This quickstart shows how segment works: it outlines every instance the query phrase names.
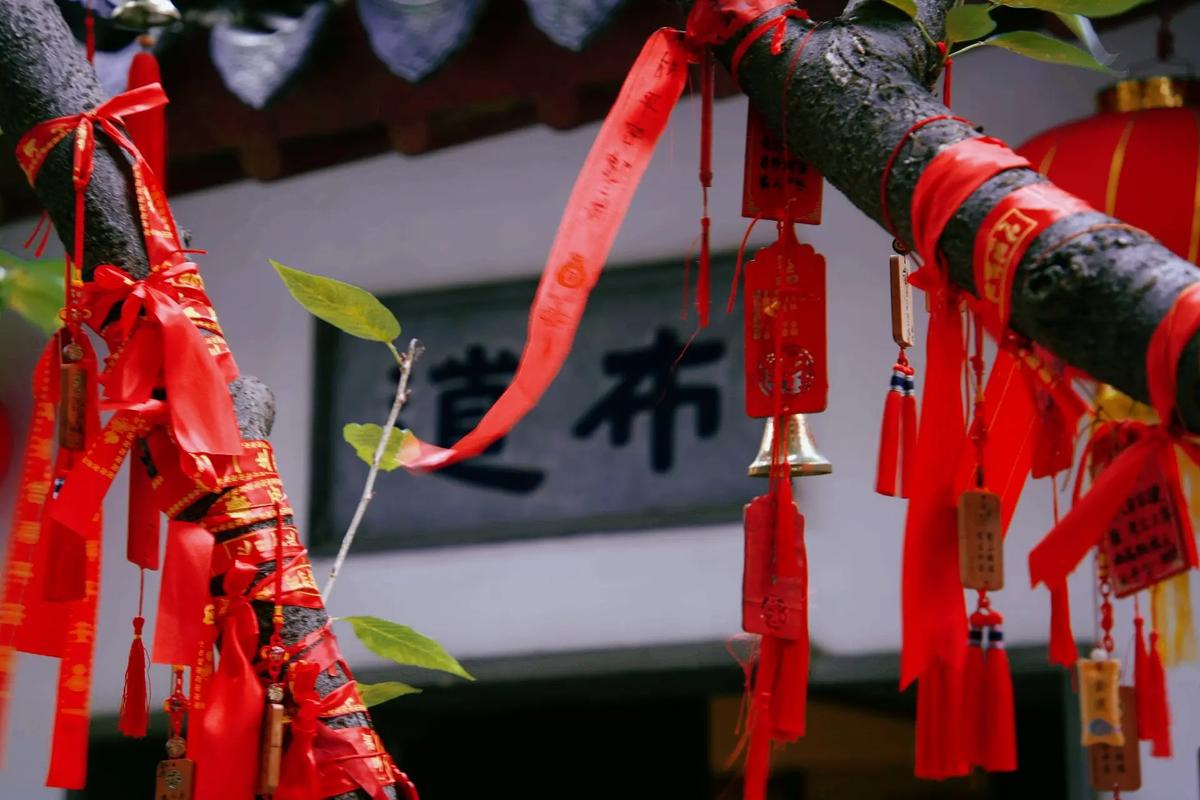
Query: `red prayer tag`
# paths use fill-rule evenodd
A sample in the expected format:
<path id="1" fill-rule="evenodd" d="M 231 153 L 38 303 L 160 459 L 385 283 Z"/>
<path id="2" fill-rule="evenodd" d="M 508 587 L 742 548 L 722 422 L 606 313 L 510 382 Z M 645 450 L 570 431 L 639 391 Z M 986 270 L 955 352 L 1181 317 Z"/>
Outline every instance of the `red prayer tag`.
<path id="1" fill-rule="evenodd" d="M 822 206 L 823 180 L 820 172 L 796 153 L 787 152 L 778 138 L 768 130 L 757 113 L 751 108 L 748 113 L 743 192 L 743 217 L 758 218 L 820 225 Z"/>
<path id="2" fill-rule="evenodd" d="M 1145 589 L 1196 565 L 1196 552 L 1186 505 L 1183 499 L 1173 450 L 1167 450 L 1163 456 L 1156 455 L 1149 458 L 1099 543 L 1107 565 L 1109 579 L 1117 597 L 1124 597 Z M 1097 460 L 1106 464 L 1116 453 L 1102 435 L 1095 448 Z"/>
<path id="3" fill-rule="evenodd" d="M 777 499 L 768 493 L 755 498 L 744 508 L 745 550 L 743 580 L 742 627 L 748 633 L 773 636 L 792 641 L 803 639 L 807 634 L 807 589 L 803 566 L 798 577 L 776 577 L 774 565 Z M 803 518 L 793 504 L 797 537 L 796 555 L 802 566 L 806 558 L 803 543 Z"/>
<path id="4" fill-rule="evenodd" d="M 750 417 L 762 418 L 778 414 L 813 413 L 826 410 L 828 390 L 825 285 L 825 259 L 809 245 L 799 243 L 789 228 L 781 240 L 759 251 L 754 259 L 745 265 L 744 336 L 746 408 Z M 782 409 L 776 409 L 775 387 L 779 375 Z"/>

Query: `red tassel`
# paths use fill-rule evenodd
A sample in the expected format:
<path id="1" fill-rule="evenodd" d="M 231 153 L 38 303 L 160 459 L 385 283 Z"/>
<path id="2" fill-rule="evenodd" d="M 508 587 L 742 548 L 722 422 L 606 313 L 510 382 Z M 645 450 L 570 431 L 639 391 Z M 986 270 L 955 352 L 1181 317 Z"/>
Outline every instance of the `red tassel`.
<path id="1" fill-rule="evenodd" d="M 905 376 L 902 404 L 901 427 L 902 432 L 901 441 L 902 454 L 901 459 L 901 498 L 908 498 L 916 480 L 915 460 L 917 449 L 917 433 L 918 429 L 917 408 L 913 370 L 909 367 Z"/>
<path id="2" fill-rule="evenodd" d="M 929 668 L 918 677 L 917 694 L 915 775 L 920 778 L 939 780 L 966 775 L 970 770 L 962 753 L 961 703 L 962 699 L 962 674 L 959 668 L 934 657 Z"/>
<path id="3" fill-rule="evenodd" d="M 986 720 L 984 712 L 984 671 L 983 628 L 977 625 L 973 615 L 968 635 L 968 645 L 963 678 L 963 694 L 961 711 L 964 730 L 963 743 L 964 747 L 963 756 L 969 766 L 983 766 L 986 748 L 985 741 L 987 735 Z"/>
<path id="4" fill-rule="evenodd" d="M 144 157 L 165 191 L 166 183 L 166 129 L 165 106 L 155 108 L 125 117 L 125 126 L 132 140 Z M 144 38 L 142 43 L 145 49 L 134 56 L 129 71 L 128 88 L 131 89 L 154 83 L 161 83 L 160 69 L 156 58 L 149 48 L 153 46 L 153 41 Z"/>
<path id="5" fill-rule="evenodd" d="M 1158 706 L 1151 699 L 1151 687 L 1152 681 L 1149 655 L 1146 644 L 1144 630 L 1144 620 L 1139 614 L 1134 618 L 1135 630 L 1135 653 L 1134 676 L 1138 733 L 1138 740 L 1153 740 L 1157 726 L 1154 716 Z"/>
<path id="6" fill-rule="evenodd" d="M 749 741 L 743 786 L 743 800 L 765 800 L 769 773 L 771 736 L 773 725 L 771 718 L 771 690 L 776 681 L 780 647 L 784 644 L 776 636 L 762 636 L 757 666 L 755 670 L 749 725 Z"/>
<path id="7" fill-rule="evenodd" d="M 1051 588 L 1051 623 L 1049 653 L 1049 662 L 1073 670 L 1078 659 L 1078 651 L 1071 626 L 1069 596 L 1065 582 L 1059 585 Z"/>
<path id="8" fill-rule="evenodd" d="M 984 687 L 984 717 L 987 728 L 984 757 L 982 765 L 987 772 L 1011 772 L 1017 769 L 1015 718 L 1012 681 L 1010 663 L 1004 644 L 1002 631 L 998 618 L 988 630 L 988 646 L 985 656 Z"/>
<path id="9" fill-rule="evenodd" d="M 1157 631 L 1152 631 L 1149 638 L 1149 667 L 1150 679 L 1149 700 L 1155 709 L 1153 715 L 1155 726 L 1153 733 L 1151 755 L 1158 758 L 1170 758 L 1172 754 L 1172 745 L 1170 733 L 1170 711 L 1167 696 L 1166 676 L 1158 642 L 1159 636 Z"/>
<path id="10" fill-rule="evenodd" d="M 881 428 L 875 491 L 882 495 L 895 497 L 897 488 L 897 472 L 900 452 L 900 435 L 902 420 L 902 402 L 904 377 L 899 365 L 894 365 L 890 387 L 885 400 Z"/>
<path id="11" fill-rule="evenodd" d="M 147 653 L 143 643 L 142 632 L 145 618 L 138 616 L 133 619 L 134 636 L 132 640 L 126 672 L 123 698 L 118 721 L 118 730 L 125 736 L 133 738 L 142 738 L 146 736 L 149 718 L 148 675 Z"/>

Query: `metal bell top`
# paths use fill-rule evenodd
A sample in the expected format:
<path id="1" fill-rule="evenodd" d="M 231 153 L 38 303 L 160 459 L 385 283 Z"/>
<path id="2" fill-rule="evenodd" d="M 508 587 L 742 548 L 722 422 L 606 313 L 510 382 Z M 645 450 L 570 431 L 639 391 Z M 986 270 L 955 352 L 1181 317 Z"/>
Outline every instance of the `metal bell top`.
<path id="1" fill-rule="evenodd" d="M 784 440 L 786 457 L 791 477 L 798 477 L 830 474 L 833 468 L 828 459 L 820 453 L 817 448 L 805 416 L 801 414 L 795 414 L 788 417 Z M 770 477 L 772 460 L 772 447 L 774 440 L 774 418 L 767 418 L 765 427 L 758 452 L 753 462 L 748 466 L 748 475 L 752 477 Z"/>
<path id="2" fill-rule="evenodd" d="M 111 18 L 114 24 L 122 28 L 139 31 L 144 31 L 180 22 L 182 18 L 180 12 L 170 0 L 124 0 L 113 11 Z"/>

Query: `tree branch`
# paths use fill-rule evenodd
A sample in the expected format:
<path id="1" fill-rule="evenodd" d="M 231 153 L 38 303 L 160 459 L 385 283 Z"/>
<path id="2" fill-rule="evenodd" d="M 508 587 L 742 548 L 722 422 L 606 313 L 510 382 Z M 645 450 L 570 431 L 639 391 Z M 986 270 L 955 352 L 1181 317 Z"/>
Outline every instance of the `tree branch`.
<path id="1" fill-rule="evenodd" d="M 105 99 L 93 69 L 88 64 L 52 0 L 0 0 L 0 127 L 16 140 L 40 121 L 75 114 L 93 108 Z M 138 279 L 149 273 L 127 156 L 100 134 L 95 154 L 94 172 L 86 194 L 86 220 L 83 273 L 88 280 L 97 264 L 118 265 Z M 48 155 L 33 187 L 46 207 L 68 252 L 73 249 L 74 201 L 72 178 L 72 137 L 68 137 Z M 247 375 L 229 385 L 243 439 L 266 439 L 270 434 L 276 406 L 268 386 Z M 330 620 L 323 608 L 284 607 L 283 640 L 291 646 L 324 627 Z M 315 687 L 323 697 L 352 678 L 337 667 L 322 672 Z M 267 644 L 272 631 L 272 602 L 252 602 L 259 620 L 260 644 Z M 370 726 L 370 718 L 362 712 L 323 718 L 330 728 Z M 179 514 L 181 519 L 200 521 L 219 495 L 209 495 Z M 340 795 L 333 800 L 355 800 L 368 797 L 362 789 Z M 247 532 L 254 526 L 220 533 L 222 541 Z M 264 576 L 275 571 L 276 565 L 272 560 L 259 567 Z M 395 797 L 395 786 L 388 786 L 388 797 Z"/>
<path id="2" fill-rule="evenodd" d="M 790 20 L 788 52 L 774 57 L 765 38 L 751 46 L 742 62 L 739 83 L 768 124 L 781 133 L 785 104 L 789 147 L 802 154 L 869 217 L 881 222 L 880 184 L 888 157 L 912 125 L 925 118 L 950 112 L 928 91 L 941 66 L 938 56 L 903 13 L 879 0 L 856 0 L 846 15 L 821 24 L 806 44 L 789 82 L 785 73 L 807 24 Z M 1099 213 L 1074 215 L 1059 221 L 1033 243 L 1017 269 L 1012 296 L 1012 327 L 1080 369 L 1142 401 L 1148 401 L 1144 355 L 1154 329 L 1180 291 L 1200 278 L 1200 271 L 1150 237 L 1125 230 L 1103 229 L 1087 233 L 1050 252 L 1047 246 L 1068 235 L 1111 219 Z M 974 293 L 972 261 L 975 234 L 989 211 L 1012 190 L 1045 179 L 1031 170 L 1009 170 L 988 181 L 963 204 L 946 228 L 940 243 L 954 283 Z M 900 235 L 911 242 L 910 201 L 919 176 L 938 151 L 950 144 L 979 134 L 969 126 L 949 119 L 922 127 L 902 149 L 888 182 L 887 203 Z M 1178 365 L 1178 407 L 1189 429 L 1200 432 L 1200 346 L 1193 340 Z M 951 0 L 919 0 L 919 16 L 935 38 L 944 36 L 944 16 Z M 718 53 L 727 66 L 736 40 Z"/>

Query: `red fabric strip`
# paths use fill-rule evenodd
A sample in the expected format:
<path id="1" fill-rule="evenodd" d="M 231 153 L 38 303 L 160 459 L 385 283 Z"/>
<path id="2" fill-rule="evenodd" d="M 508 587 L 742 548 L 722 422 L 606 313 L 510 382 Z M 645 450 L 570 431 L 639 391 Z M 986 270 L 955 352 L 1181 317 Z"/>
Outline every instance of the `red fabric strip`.
<path id="1" fill-rule="evenodd" d="M 904 147 L 915 133 L 926 125 L 945 120 L 951 120 L 974 126 L 972 122 L 965 118 L 950 114 L 942 114 L 925 118 L 913 124 L 904 134 L 894 147 L 885 165 L 880 184 L 881 221 L 884 227 L 897 241 L 901 241 L 898 233 L 895 228 L 890 212 L 887 199 L 887 192 L 891 174 L 896 161 Z"/>
<path id="2" fill-rule="evenodd" d="M 992 209 L 977 232 L 974 253 L 974 278 L 980 309 L 992 330 L 1004 330 L 1008 326 L 1013 281 L 1016 269 L 1031 244 L 1048 227 L 1064 217 L 1094 209 L 1075 196 L 1049 183 L 1039 183 L 1022 187 L 1009 194 Z"/>
<path id="3" fill-rule="evenodd" d="M 977 137 L 959 141 L 943 149 L 930 162 L 922 174 L 913 193 L 911 212 L 914 246 L 927 265 L 939 263 L 937 246 L 946 225 L 960 207 L 982 184 L 999 173 L 1010 169 L 1031 167 L 1027 161 L 1013 152 L 1001 141 L 988 137 Z"/>
<path id="4" fill-rule="evenodd" d="M 433 470 L 475 456 L 502 437 L 536 405 L 561 368 L 570 350 L 592 287 L 596 284 L 633 196 L 687 81 L 687 64 L 697 58 L 699 48 L 723 44 L 767 12 L 789 4 L 786 0 L 705 0 L 694 5 L 689 15 L 686 33 L 664 28 L 652 35 L 637 58 L 584 163 L 567 204 L 531 308 L 526 343 L 513 381 L 475 428 L 448 449 L 420 442 L 417 457 L 406 466 L 417 471 Z"/>

